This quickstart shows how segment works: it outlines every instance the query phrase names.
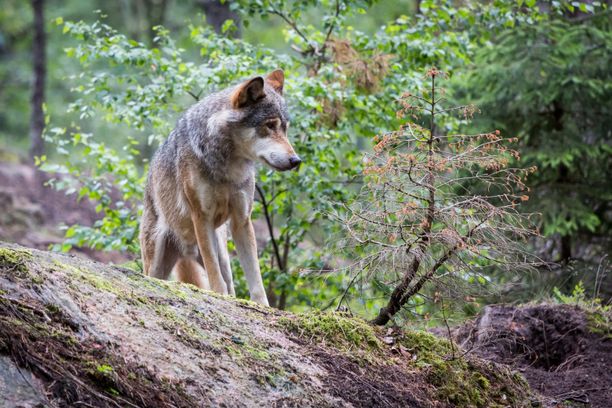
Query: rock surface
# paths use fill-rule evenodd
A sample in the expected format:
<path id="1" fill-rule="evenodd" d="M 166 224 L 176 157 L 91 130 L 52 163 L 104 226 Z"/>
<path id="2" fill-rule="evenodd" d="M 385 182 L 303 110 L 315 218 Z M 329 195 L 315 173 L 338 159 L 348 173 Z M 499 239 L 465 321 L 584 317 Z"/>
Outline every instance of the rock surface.
<path id="1" fill-rule="evenodd" d="M 316 312 L 305 315 L 295 315 L 199 290 L 193 286 L 150 279 L 135 271 L 110 266 L 77 257 L 39 251 L 0 243 L 0 407 L 75 406 L 116 407 L 189 407 L 208 406 L 245 407 L 308 407 L 395 406 L 399 407 L 492 406 L 527 406 L 531 398 L 524 380 L 504 367 L 473 358 L 462 357 L 450 344 L 427 333 L 374 328 L 362 321 L 342 314 Z"/>

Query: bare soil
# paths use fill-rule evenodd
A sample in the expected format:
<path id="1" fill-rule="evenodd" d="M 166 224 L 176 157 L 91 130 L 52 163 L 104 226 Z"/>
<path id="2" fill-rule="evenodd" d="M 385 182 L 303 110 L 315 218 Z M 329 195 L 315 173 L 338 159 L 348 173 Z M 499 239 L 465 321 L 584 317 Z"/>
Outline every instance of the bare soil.
<path id="1" fill-rule="evenodd" d="M 63 236 L 62 225 L 71 225 L 77 223 L 81 225 L 90 226 L 101 216 L 95 212 L 95 205 L 85 199 L 78 201 L 75 193 L 67 195 L 62 191 L 57 191 L 45 185 L 50 176 L 37 170 L 33 165 L 9 162 L 0 162 L 0 240 L 12 242 L 36 249 L 48 249 L 50 245 L 62 242 Z M 105 262 L 123 263 L 134 257 L 116 252 L 104 252 L 86 248 L 74 248 L 71 252 L 81 254 L 98 261 Z"/>
<path id="2" fill-rule="evenodd" d="M 522 306 L 497 305 L 487 306 L 479 318 L 455 330 L 454 337 L 462 347 L 482 358 L 504 364 L 519 370 L 527 380 L 533 390 L 541 394 L 541 405 L 548 407 L 595 407 L 606 408 L 612 406 L 612 340 L 609 333 L 595 333 L 590 323 L 588 312 L 576 306 L 543 304 Z"/>

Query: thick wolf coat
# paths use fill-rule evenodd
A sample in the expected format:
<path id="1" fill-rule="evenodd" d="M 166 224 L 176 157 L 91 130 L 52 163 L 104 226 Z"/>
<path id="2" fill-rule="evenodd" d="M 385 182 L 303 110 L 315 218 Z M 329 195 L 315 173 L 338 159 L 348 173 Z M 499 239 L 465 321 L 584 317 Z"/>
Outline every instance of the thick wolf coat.
<path id="1" fill-rule="evenodd" d="M 167 280 L 173 268 L 179 280 L 224 294 L 235 294 L 227 247 L 228 225 L 248 284 L 251 299 L 264 305 L 268 304 L 260 272 L 255 238 L 250 216 L 254 197 L 255 179 L 255 162 L 260 161 L 277 170 L 283 171 L 297 167 L 301 161 L 286 137 L 289 119 L 283 95 L 284 73 L 278 69 L 265 78 L 257 77 L 209 96 L 192 106 L 178 121 L 176 127 L 152 159 L 146 187 L 140 237 L 144 270 L 147 275 Z"/>

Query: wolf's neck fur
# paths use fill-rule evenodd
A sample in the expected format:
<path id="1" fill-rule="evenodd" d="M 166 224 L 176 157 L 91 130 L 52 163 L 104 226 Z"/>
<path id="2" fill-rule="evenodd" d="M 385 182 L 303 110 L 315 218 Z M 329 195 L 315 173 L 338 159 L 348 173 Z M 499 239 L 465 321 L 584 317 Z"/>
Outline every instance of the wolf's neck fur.
<path id="1" fill-rule="evenodd" d="M 254 167 L 254 163 L 250 160 L 241 156 L 235 144 L 232 134 L 235 129 L 230 125 L 236 113 L 229 109 L 223 109 L 213 113 L 209 113 L 209 107 L 196 105 L 196 109 L 194 109 L 186 115 L 185 121 L 190 147 L 200 162 L 201 171 L 208 181 L 217 184 L 244 184 L 245 174 L 251 177 L 254 173 L 250 168 Z"/>

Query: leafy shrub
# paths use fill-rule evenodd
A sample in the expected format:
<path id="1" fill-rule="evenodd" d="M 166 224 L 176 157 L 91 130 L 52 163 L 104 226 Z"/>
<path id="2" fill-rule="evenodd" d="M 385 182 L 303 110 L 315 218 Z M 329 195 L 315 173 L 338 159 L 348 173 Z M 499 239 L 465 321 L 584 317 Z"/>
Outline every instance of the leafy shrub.
<path id="1" fill-rule="evenodd" d="M 47 140 L 58 148 L 53 160 L 40 158 L 44 169 L 62 175 L 50 182 L 57 188 L 94 202 L 101 218 L 92 226 L 73 225 L 66 227 L 66 241 L 59 249 L 68 250 L 73 246 L 88 246 L 97 249 L 138 253 L 137 235 L 143 185 L 149 156 L 169 132 L 178 115 L 201 96 L 244 78 L 281 67 L 287 72 L 286 91 L 292 117 L 290 136 L 305 164 L 298 173 L 276 173 L 265 168 L 259 171 L 259 203 L 254 210 L 254 216 L 266 218 L 269 225 L 269 242 L 260 259 L 272 304 L 281 307 L 298 304 L 308 305 L 341 295 L 348 279 L 331 277 L 329 283 L 298 281 L 300 268 L 321 269 L 331 255 L 322 244 L 337 226 L 327 221 L 326 216 L 338 201 L 350 202 L 360 165 L 358 150 L 368 146 L 371 136 L 398 125 L 393 103 L 410 84 L 421 83 L 419 71 L 433 65 L 455 69 L 469 63 L 473 50 L 500 28 L 516 24 L 531 24 L 542 17 L 534 4 L 496 1 L 484 6 L 477 2 L 455 7 L 452 2 L 428 0 L 421 2 L 422 13 L 412 18 L 403 16 L 385 25 L 373 36 L 364 35 L 349 25 L 346 18 L 355 12 L 361 12 L 372 4 L 372 0 L 304 1 L 288 2 L 280 1 L 240 0 L 233 3 L 247 24 L 253 18 L 279 18 L 285 23 L 286 42 L 297 52 L 289 55 L 276 52 L 231 37 L 232 23 L 227 22 L 221 35 L 196 23 L 190 25 L 188 37 L 177 39 L 164 27 L 155 27 L 156 36 L 152 47 L 131 39 L 101 21 L 93 23 L 56 21 L 66 34 L 74 38 L 76 44 L 65 52 L 81 64 L 82 71 L 67 78 L 78 98 L 68 109 L 79 116 L 79 124 L 48 125 Z M 104 120 L 112 138 L 90 127 L 94 118 Z M 322 15 L 317 24 L 309 22 L 308 14 L 315 9 Z M 316 245 L 304 245 L 307 237 Z"/>

